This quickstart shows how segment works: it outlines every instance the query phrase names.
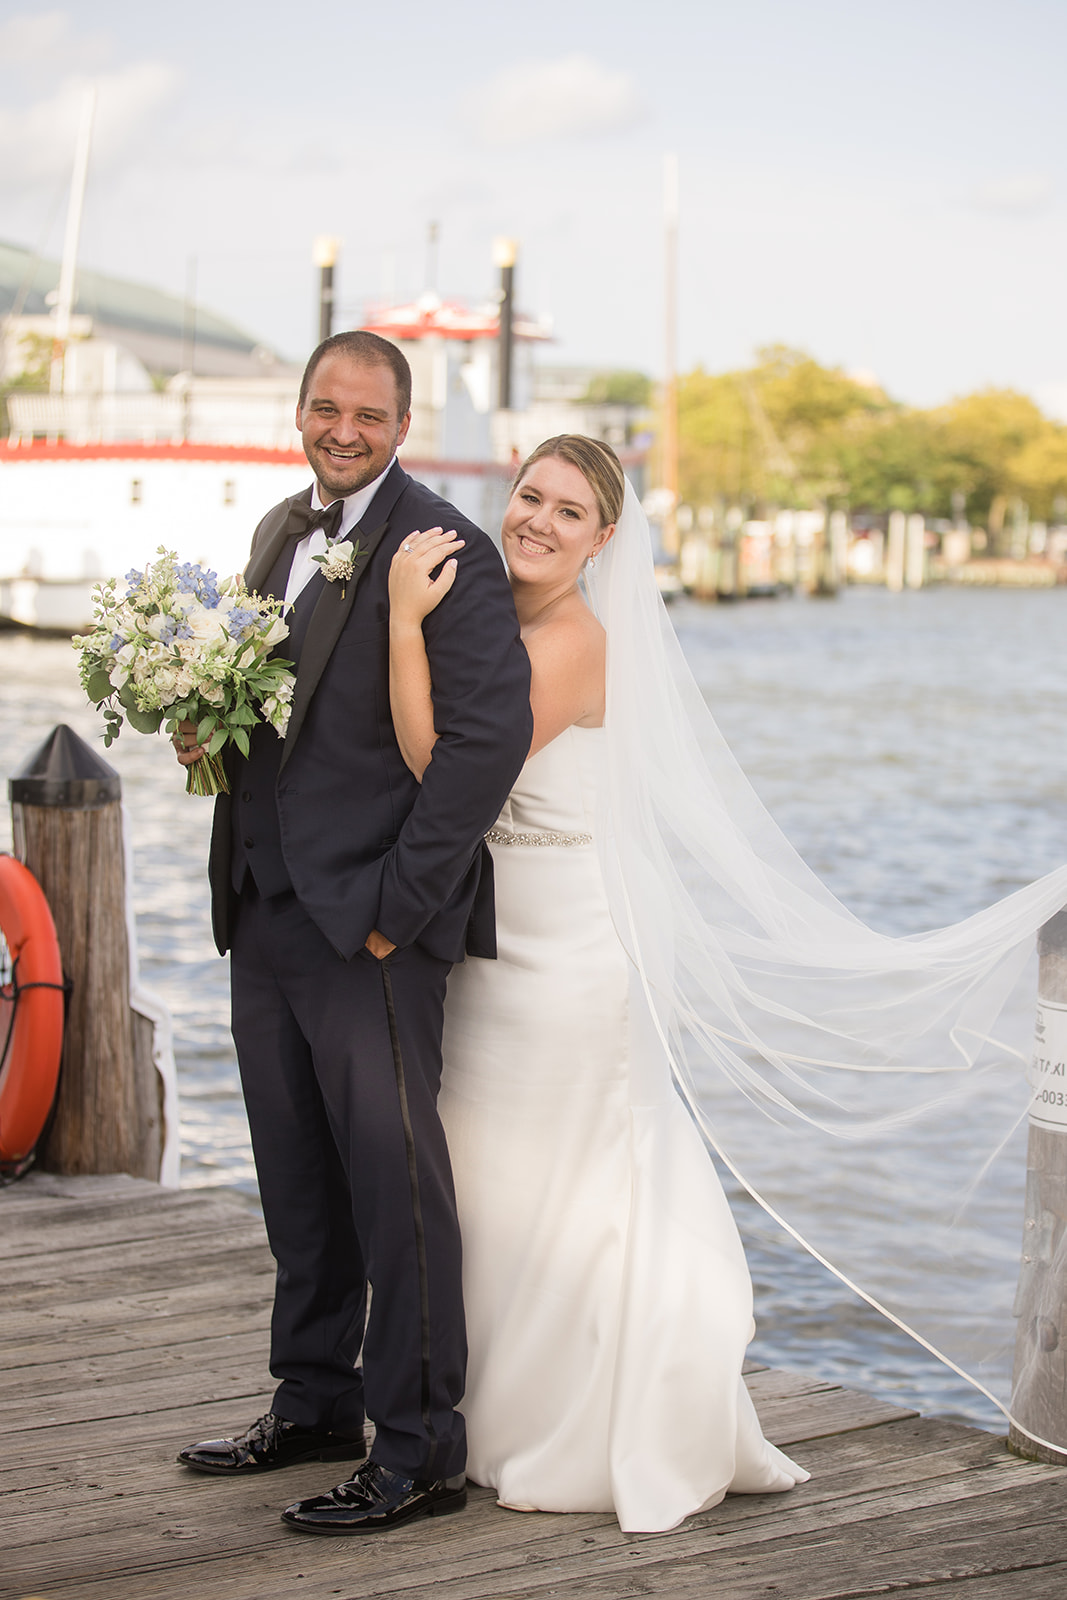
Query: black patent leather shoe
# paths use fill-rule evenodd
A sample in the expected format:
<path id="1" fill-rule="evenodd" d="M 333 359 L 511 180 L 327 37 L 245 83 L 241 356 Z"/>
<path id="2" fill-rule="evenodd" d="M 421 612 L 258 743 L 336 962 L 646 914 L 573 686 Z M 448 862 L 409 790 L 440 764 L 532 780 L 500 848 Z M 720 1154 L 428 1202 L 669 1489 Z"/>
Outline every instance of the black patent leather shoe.
<path id="1" fill-rule="evenodd" d="M 181 1450 L 177 1458 L 180 1463 L 200 1472 L 233 1476 L 244 1476 L 277 1469 L 309 1460 L 361 1460 L 366 1454 L 365 1440 L 300 1426 L 269 1412 L 260 1418 L 241 1436 L 204 1441 Z"/>
<path id="2" fill-rule="evenodd" d="M 363 1534 L 386 1530 L 423 1515 L 444 1515 L 462 1510 L 467 1502 L 465 1475 L 439 1480 L 408 1478 L 370 1459 L 352 1477 L 328 1493 L 291 1504 L 282 1514 L 282 1520 L 302 1532 L 325 1534 Z"/>

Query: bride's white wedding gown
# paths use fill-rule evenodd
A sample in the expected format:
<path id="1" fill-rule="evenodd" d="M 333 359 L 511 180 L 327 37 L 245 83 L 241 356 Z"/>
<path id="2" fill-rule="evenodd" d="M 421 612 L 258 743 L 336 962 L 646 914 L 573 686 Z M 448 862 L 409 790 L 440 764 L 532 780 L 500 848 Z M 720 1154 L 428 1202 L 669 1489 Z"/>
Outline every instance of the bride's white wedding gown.
<path id="1" fill-rule="evenodd" d="M 661 1531 L 732 1493 L 788 1490 L 808 1475 L 764 1439 L 740 1371 L 753 1330 L 751 1285 L 740 1241 L 710 1157 L 671 1081 L 666 1063 L 651 1076 L 631 1047 L 637 1030 L 650 1026 L 610 918 L 592 829 L 604 731 L 574 727 L 527 761 L 491 839 L 495 865 L 499 960 L 469 959 L 449 977 L 441 1109 L 452 1156 L 464 1244 L 464 1283 L 470 1355 L 464 1410 L 469 1436 L 468 1475 L 510 1507 L 551 1511 L 614 1511 L 624 1531 Z"/>

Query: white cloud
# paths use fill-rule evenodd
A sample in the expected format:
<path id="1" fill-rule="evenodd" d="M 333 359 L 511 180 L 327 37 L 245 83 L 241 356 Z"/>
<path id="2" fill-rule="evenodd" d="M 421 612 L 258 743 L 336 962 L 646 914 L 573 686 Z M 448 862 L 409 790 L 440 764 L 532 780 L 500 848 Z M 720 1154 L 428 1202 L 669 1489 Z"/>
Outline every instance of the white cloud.
<path id="1" fill-rule="evenodd" d="M 92 145 L 91 171 L 119 163 L 127 155 L 139 157 L 147 127 L 171 99 L 179 81 L 178 74 L 163 62 L 143 61 L 89 78 L 71 74 L 52 93 L 22 108 L 0 108 L 0 148 L 4 150 L 3 184 L 20 186 L 58 177 L 71 169 L 76 134 L 90 81 L 96 85 L 97 96 Z"/>
<path id="2" fill-rule="evenodd" d="M 9 191 L 61 178 L 71 170 L 76 135 L 89 85 L 97 89 L 91 163 L 92 174 L 141 156 L 155 115 L 169 103 L 180 80 L 177 72 L 163 60 L 143 59 L 116 66 L 113 42 L 106 34 L 90 34 L 74 24 L 67 10 L 23 11 L 0 22 L 0 76 L 5 80 L 0 101 L 0 147 L 3 151 L 0 184 Z"/>
<path id="3" fill-rule="evenodd" d="M 631 74 L 606 67 L 584 55 L 574 54 L 551 61 L 531 61 L 503 70 L 466 98 L 465 121 L 486 144 L 512 145 L 551 138 L 575 138 L 606 133 L 632 125 L 646 116 L 646 107 Z"/>
<path id="4" fill-rule="evenodd" d="M 0 63 L 7 72 L 18 68 L 17 87 L 24 91 L 33 83 L 44 88 L 71 73 L 91 72 L 103 66 L 114 54 L 111 42 L 106 35 L 75 32 L 69 12 L 54 10 L 21 12 L 0 23 Z"/>
<path id="5" fill-rule="evenodd" d="M 1034 173 L 1023 173 L 990 180 L 979 187 L 972 195 L 972 201 L 979 209 L 1012 214 L 1030 214 L 1042 209 L 1051 201 L 1053 186 L 1048 176 Z"/>
<path id="6" fill-rule="evenodd" d="M 1050 380 L 1035 386 L 1034 397 L 1042 410 L 1059 422 L 1067 422 L 1067 380 Z"/>
<path id="7" fill-rule="evenodd" d="M 69 19 L 66 13 L 55 10 L 15 15 L 0 25 L 0 54 L 8 65 L 38 64 L 44 56 L 53 52 L 63 44 L 69 32 Z"/>

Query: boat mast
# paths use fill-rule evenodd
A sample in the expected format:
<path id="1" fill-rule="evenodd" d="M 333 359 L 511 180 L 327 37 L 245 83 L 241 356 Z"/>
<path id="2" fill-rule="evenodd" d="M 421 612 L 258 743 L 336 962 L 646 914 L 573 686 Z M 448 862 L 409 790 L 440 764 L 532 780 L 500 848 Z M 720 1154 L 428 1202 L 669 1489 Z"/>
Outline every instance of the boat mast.
<path id="1" fill-rule="evenodd" d="M 677 512 L 678 498 L 678 415 L 677 366 L 677 274 L 679 195 L 678 158 L 676 153 L 667 153 L 664 160 L 664 365 L 661 474 L 665 496 L 665 511 L 662 524 L 662 541 L 666 554 L 673 556 L 678 552 Z"/>
<path id="2" fill-rule="evenodd" d="M 96 97 L 96 87 L 89 87 L 84 100 L 75 153 L 62 263 L 55 310 L 55 328 L 50 376 L 50 392 L 57 395 L 63 391 L 64 361 L 66 345 L 69 339 L 74 298 L 76 266 Z"/>

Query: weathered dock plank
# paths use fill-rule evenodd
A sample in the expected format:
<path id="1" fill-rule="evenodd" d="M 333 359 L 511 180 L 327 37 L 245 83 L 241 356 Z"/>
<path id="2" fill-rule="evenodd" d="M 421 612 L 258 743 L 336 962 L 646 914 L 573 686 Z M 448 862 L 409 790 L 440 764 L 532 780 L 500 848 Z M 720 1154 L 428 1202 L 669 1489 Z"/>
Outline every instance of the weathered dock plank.
<path id="1" fill-rule="evenodd" d="M 521 1514 L 501 1512 L 488 1492 L 474 1489 L 468 1512 L 368 1540 L 315 1540 L 292 1533 L 277 1518 L 283 1504 L 326 1485 L 339 1469 L 314 1463 L 241 1484 L 189 1474 L 174 1463 L 175 1450 L 190 1439 L 242 1427 L 267 1404 L 266 1339 L 273 1270 L 259 1220 L 246 1204 L 225 1194 L 167 1193 L 130 1179 L 62 1180 L 34 1175 L 0 1194 L 0 1399 L 6 1424 L 0 1462 L 0 1596 L 57 1600 L 335 1600 L 570 1600 L 621 1600 L 634 1596 L 847 1600 L 901 1593 L 937 1600 L 1057 1600 L 1067 1594 L 1067 1540 L 1062 1517 L 1067 1469 L 1018 1461 L 989 1433 L 936 1420 L 809 1376 L 758 1369 L 747 1378 L 768 1435 L 808 1465 L 813 1479 L 786 1496 L 734 1497 L 668 1535 L 625 1536 L 610 1516 Z"/>
<path id="2" fill-rule="evenodd" d="M 93 1360 L 121 1354 L 128 1360 L 138 1357 L 149 1361 L 151 1351 L 209 1337 L 221 1338 L 255 1331 L 259 1338 L 269 1323 L 269 1308 L 263 1297 L 270 1294 L 273 1273 L 252 1280 L 254 1294 L 237 1292 L 219 1307 L 217 1289 L 188 1298 L 186 1310 L 170 1309 L 164 1321 L 150 1308 L 136 1307 L 141 1314 L 134 1317 L 128 1298 L 92 1307 L 106 1320 L 92 1331 Z M 65 1328 L 54 1331 L 39 1315 L 27 1313 L 19 1336 L 6 1337 L 10 1324 L 15 1324 L 17 1315 L 5 1313 L 0 1329 L 0 1385 L 8 1381 L 17 1384 L 32 1380 L 35 1371 L 85 1360 L 87 1319 L 77 1317 L 84 1308 L 77 1305 L 65 1308 L 71 1319 Z"/>
<path id="3" fill-rule="evenodd" d="M 45 1329 L 51 1337 L 79 1337 L 92 1328 L 94 1338 L 116 1336 L 141 1324 L 145 1338 L 150 1325 L 158 1322 L 161 1315 L 210 1313 L 213 1307 L 222 1316 L 262 1313 L 266 1292 L 268 1310 L 274 1278 L 273 1265 L 260 1239 L 242 1277 L 231 1280 L 221 1308 L 219 1286 L 215 1277 L 193 1277 L 186 1283 L 174 1281 L 161 1292 L 144 1289 L 120 1289 L 112 1294 L 101 1289 L 92 1299 L 66 1296 L 61 1284 L 43 1282 L 9 1291 L 5 1283 L 4 1314 L 0 1322 L 0 1345 L 40 1340 Z"/>

